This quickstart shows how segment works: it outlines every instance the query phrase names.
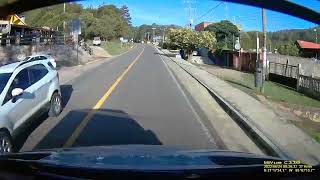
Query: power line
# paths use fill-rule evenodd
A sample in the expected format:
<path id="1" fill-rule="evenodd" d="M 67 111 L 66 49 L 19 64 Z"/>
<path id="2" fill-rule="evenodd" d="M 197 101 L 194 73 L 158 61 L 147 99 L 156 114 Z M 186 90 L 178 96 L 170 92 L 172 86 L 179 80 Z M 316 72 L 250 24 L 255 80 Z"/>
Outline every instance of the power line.
<path id="1" fill-rule="evenodd" d="M 196 21 L 200 20 L 202 18 L 218 7 L 225 2 L 221 2 L 215 6 L 207 11 L 196 19 Z"/>

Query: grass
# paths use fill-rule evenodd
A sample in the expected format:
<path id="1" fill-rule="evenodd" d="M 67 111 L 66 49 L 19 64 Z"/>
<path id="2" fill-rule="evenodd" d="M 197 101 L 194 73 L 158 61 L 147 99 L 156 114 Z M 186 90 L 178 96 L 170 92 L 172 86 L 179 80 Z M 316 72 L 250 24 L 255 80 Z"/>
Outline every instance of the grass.
<path id="1" fill-rule="evenodd" d="M 306 106 L 316 107 L 320 107 L 320 101 L 316 100 L 297 92 L 294 90 L 279 84 L 270 81 L 266 81 L 264 84 L 264 91 L 262 94 L 273 100 L 286 102 L 290 104 L 294 104 Z M 231 85 L 241 90 L 254 97 L 255 99 L 257 94 L 261 94 L 254 86 L 254 75 L 252 74 L 242 74 L 241 80 L 237 79 L 238 80 L 228 78 L 224 78 L 227 82 L 231 83 Z"/>
<path id="2" fill-rule="evenodd" d="M 292 123 L 296 125 L 297 127 L 301 129 L 305 132 L 310 136 L 315 139 L 319 144 L 320 142 L 320 132 L 319 128 L 318 130 L 312 127 L 308 126 L 305 124 L 301 122 L 292 121 Z"/>
<path id="3" fill-rule="evenodd" d="M 114 55 L 118 55 L 126 51 L 130 48 L 131 45 L 129 44 L 123 44 L 122 46 L 120 41 L 109 41 L 107 42 L 103 42 L 101 43 L 101 47 L 105 49 L 108 53 L 114 56 Z"/>

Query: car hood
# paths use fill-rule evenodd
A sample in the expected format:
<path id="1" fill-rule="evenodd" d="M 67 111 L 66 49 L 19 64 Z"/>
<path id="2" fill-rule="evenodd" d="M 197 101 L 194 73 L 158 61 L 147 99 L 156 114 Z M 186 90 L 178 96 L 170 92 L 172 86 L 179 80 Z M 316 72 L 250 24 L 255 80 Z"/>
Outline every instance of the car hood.
<path id="1" fill-rule="evenodd" d="M 224 166 L 255 165 L 263 165 L 264 160 L 282 160 L 278 158 L 248 153 L 219 150 L 196 150 L 170 146 L 148 145 L 122 145 L 118 146 L 103 146 L 81 147 L 45 150 L 34 152 L 29 152 L 6 155 L 1 156 L 6 157 L 26 160 L 30 159 L 42 163 L 60 166 L 83 167 L 111 169 L 131 169 L 152 170 L 197 169 L 216 168 Z"/>

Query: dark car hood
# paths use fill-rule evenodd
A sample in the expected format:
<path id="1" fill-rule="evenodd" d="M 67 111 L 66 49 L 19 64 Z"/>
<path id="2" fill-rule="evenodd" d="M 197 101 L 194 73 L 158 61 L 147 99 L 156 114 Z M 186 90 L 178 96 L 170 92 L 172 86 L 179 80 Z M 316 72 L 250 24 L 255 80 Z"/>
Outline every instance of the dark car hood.
<path id="1" fill-rule="evenodd" d="M 263 160 L 281 160 L 277 158 L 247 153 L 229 151 L 219 150 L 195 150 L 176 147 L 172 147 L 155 145 L 122 145 L 118 146 L 103 146 L 81 147 L 60 149 L 44 150 L 36 152 L 29 152 L 6 155 L 2 157 L 6 157 L 25 160 L 35 160 L 42 163 L 61 166 L 84 167 L 110 169 L 141 169 L 146 170 L 161 169 L 165 170 L 170 169 L 198 169 L 238 165 L 263 165 Z"/>

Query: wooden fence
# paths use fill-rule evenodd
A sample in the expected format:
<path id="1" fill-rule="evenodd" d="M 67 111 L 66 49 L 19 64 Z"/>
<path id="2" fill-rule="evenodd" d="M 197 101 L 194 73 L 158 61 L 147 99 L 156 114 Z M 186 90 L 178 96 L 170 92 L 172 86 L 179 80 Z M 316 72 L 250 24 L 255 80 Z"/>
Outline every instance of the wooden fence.
<path id="1" fill-rule="evenodd" d="M 301 70 L 301 66 L 299 63 L 297 66 L 293 65 L 283 64 L 279 63 L 269 62 L 268 73 L 269 80 L 277 82 L 291 87 L 296 89 L 297 91 L 317 99 L 320 100 L 320 78 L 316 78 L 308 76 L 301 75 L 300 70 Z"/>
<path id="2" fill-rule="evenodd" d="M 269 73 L 275 74 L 288 77 L 291 78 L 297 78 L 297 77 L 299 73 L 299 66 L 290 65 L 286 64 L 271 62 L 269 62 Z"/>

